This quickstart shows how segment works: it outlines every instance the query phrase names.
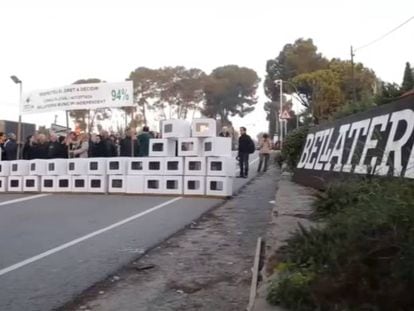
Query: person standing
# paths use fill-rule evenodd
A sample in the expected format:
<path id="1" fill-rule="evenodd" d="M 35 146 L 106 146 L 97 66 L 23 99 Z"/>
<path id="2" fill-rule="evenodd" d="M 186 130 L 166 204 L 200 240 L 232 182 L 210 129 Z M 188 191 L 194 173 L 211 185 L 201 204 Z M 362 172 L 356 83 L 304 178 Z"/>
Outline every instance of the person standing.
<path id="1" fill-rule="evenodd" d="M 53 134 L 50 134 L 50 140 L 48 148 L 48 157 L 49 159 L 62 158 L 67 158 L 67 154 L 65 145 L 60 142 L 58 137 L 55 133 L 51 133 Z"/>
<path id="2" fill-rule="evenodd" d="M 8 134 L 8 138 L 6 141 L 3 146 L 5 154 L 5 160 L 11 161 L 12 160 L 16 160 L 17 158 L 17 149 L 16 136 L 14 133 L 10 133 Z"/>
<path id="3" fill-rule="evenodd" d="M 141 157 L 147 157 L 149 153 L 149 141 L 151 137 L 150 138 L 149 129 L 148 125 L 143 127 L 143 131 L 140 135 L 139 133 L 137 140 L 138 138 L 139 151 L 138 155 Z"/>
<path id="4" fill-rule="evenodd" d="M 264 133 L 259 143 L 259 161 L 258 172 L 260 172 L 262 168 L 262 167 L 264 163 L 263 172 L 267 171 L 269 159 L 272 148 L 272 143 L 270 139 L 268 134 Z"/>
<path id="5" fill-rule="evenodd" d="M 126 131 L 126 134 L 124 138 L 120 140 L 120 156 L 123 157 L 129 157 L 133 156 L 134 157 L 138 156 L 139 152 L 139 147 L 136 135 L 136 133 L 135 129 L 131 129 L 129 127 Z"/>
<path id="6" fill-rule="evenodd" d="M 239 177 L 242 178 L 246 178 L 248 177 L 249 165 L 249 154 L 254 153 L 255 150 L 255 146 L 253 141 L 249 135 L 247 135 L 245 127 L 240 127 L 240 133 L 238 149 L 238 157 L 240 169 L 240 173 Z"/>
<path id="7" fill-rule="evenodd" d="M 6 139 L 4 133 L 2 132 L 0 132 L 0 161 L 6 159 L 4 147 L 5 139 Z"/>
<path id="8" fill-rule="evenodd" d="M 72 157 L 71 155 L 68 157 L 73 158 L 88 158 L 89 144 L 89 135 L 85 133 L 79 135 L 79 143 L 78 148 L 72 151 Z"/>

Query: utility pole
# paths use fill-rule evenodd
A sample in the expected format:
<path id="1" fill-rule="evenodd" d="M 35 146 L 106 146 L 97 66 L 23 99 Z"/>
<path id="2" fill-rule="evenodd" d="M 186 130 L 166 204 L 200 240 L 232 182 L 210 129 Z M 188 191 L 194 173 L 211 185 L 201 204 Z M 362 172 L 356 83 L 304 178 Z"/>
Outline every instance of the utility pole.
<path id="1" fill-rule="evenodd" d="M 352 99 L 354 104 L 356 101 L 356 92 L 355 81 L 354 64 L 354 55 L 355 57 L 354 51 L 352 45 L 350 49 L 351 57 L 351 79 L 352 95 Z"/>

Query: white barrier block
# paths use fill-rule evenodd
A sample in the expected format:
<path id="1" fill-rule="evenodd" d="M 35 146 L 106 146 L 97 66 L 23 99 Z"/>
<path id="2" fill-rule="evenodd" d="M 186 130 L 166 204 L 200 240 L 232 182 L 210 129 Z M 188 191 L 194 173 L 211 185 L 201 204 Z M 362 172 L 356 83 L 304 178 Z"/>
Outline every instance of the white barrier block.
<path id="1" fill-rule="evenodd" d="M 203 156 L 218 156 L 231 157 L 232 155 L 232 139 L 229 137 L 210 137 L 204 139 L 202 144 L 202 148 Z"/>
<path id="2" fill-rule="evenodd" d="M 111 193 L 126 193 L 126 177 L 122 175 L 109 175 L 109 179 L 108 192 Z"/>
<path id="3" fill-rule="evenodd" d="M 86 175 L 88 172 L 88 162 L 89 162 L 87 158 L 76 158 L 72 159 L 68 159 L 67 162 L 67 174 L 70 175 Z"/>
<path id="4" fill-rule="evenodd" d="M 26 160 L 17 160 L 13 161 L 10 161 L 10 175 L 13 176 L 25 176 L 29 175 L 30 161 Z"/>
<path id="5" fill-rule="evenodd" d="M 168 120 L 162 121 L 162 137 L 165 138 L 179 138 L 190 137 L 191 135 L 191 126 L 189 122 L 185 120 L 181 119 L 170 119 L 172 120 Z"/>
<path id="6" fill-rule="evenodd" d="M 56 192 L 57 188 L 57 176 L 47 175 L 49 176 L 41 176 L 41 192 Z"/>
<path id="7" fill-rule="evenodd" d="M 3 176 L 0 176 L 0 192 L 6 192 L 7 190 L 7 177 Z"/>
<path id="8" fill-rule="evenodd" d="M 206 174 L 206 158 L 204 157 L 187 157 L 186 156 L 185 161 L 184 175 L 193 176 L 205 176 Z"/>
<path id="9" fill-rule="evenodd" d="M 111 158 L 107 158 L 107 174 L 114 175 L 125 175 L 127 170 L 127 165 L 129 158 L 125 157 L 115 157 Z"/>
<path id="10" fill-rule="evenodd" d="M 106 173 L 106 158 L 90 158 L 89 160 L 88 158 L 88 163 L 87 174 L 90 175 L 105 175 Z"/>
<path id="11" fill-rule="evenodd" d="M 97 193 L 106 193 L 108 189 L 107 185 L 107 181 L 108 179 L 106 175 L 92 175 L 88 177 L 88 192 Z"/>
<path id="12" fill-rule="evenodd" d="M 144 192 L 144 185 L 145 177 L 142 175 L 133 175 L 131 176 L 126 176 L 126 193 L 131 194 L 143 194 Z"/>
<path id="13" fill-rule="evenodd" d="M 127 162 L 127 175 L 143 175 L 147 174 L 146 170 L 147 164 L 147 160 L 150 158 L 143 157 L 139 157 L 137 158 L 129 158 Z"/>
<path id="14" fill-rule="evenodd" d="M 169 194 L 182 195 L 183 193 L 183 176 L 164 176 L 163 183 L 163 193 L 165 194 Z"/>
<path id="15" fill-rule="evenodd" d="M 178 141 L 178 156 L 202 156 L 201 142 L 201 138 L 190 137 L 192 138 L 180 138 Z"/>
<path id="16" fill-rule="evenodd" d="M 168 139 L 163 138 L 161 139 L 150 139 L 149 146 L 149 156 L 152 157 L 174 157 L 176 154 L 176 141 Z"/>
<path id="17" fill-rule="evenodd" d="M 29 170 L 30 170 L 29 174 L 33 176 L 40 176 L 47 175 L 47 160 L 41 159 L 30 160 Z"/>
<path id="18" fill-rule="evenodd" d="M 213 176 L 234 177 L 236 174 L 236 161 L 234 158 L 226 157 L 208 157 L 207 160 L 207 176 Z"/>
<path id="19" fill-rule="evenodd" d="M 8 192 L 22 192 L 23 190 L 23 176 L 9 176 L 8 179 Z"/>
<path id="20" fill-rule="evenodd" d="M 80 175 L 78 176 L 72 175 L 72 180 L 71 187 L 72 191 L 76 193 L 79 192 L 88 192 L 88 176 L 86 175 Z"/>
<path id="21" fill-rule="evenodd" d="M 146 164 L 145 170 L 145 174 L 150 175 L 164 175 L 165 173 L 165 159 L 160 157 L 155 157 L 153 158 L 148 158 L 145 164 Z"/>
<path id="22" fill-rule="evenodd" d="M 40 185 L 40 181 L 41 177 L 39 176 L 24 176 L 23 179 L 23 192 L 39 192 L 41 189 Z"/>
<path id="23" fill-rule="evenodd" d="M 66 175 L 67 175 L 67 159 L 50 159 L 52 160 L 47 160 L 47 175 L 51 176 Z"/>
<path id="24" fill-rule="evenodd" d="M 162 194 L 164 189 L 163 184 L 164 177 L 162 176 L 145 176 L 144 183 L 144 193 L 149 194 Z"/>
<path id="25" fill-rule="evenodd" d="M 218 122 L 214 119 L 208 118 L 201 118 L 199 119 L 193 119 L 191 129 L 192 133 L 192 137 L 213 137 L 217 136 L 217 131 L 216 127 Z"/>
<path id="26" fill-rule="evenodd" d="M 184 176 L 184 195 L 205 195 L 205 177 L 203 176 Z"/>
<path id="27" fill-rule="evenodd" d="M 56 192 L 72 192 L 72 176 L 74 175 L 63 175 L 61 176 L 57 176 L 56 181 Z"/>
<path id="28" fill-rule="evenodd" d="M 210 176 L 206 178 L 206 193 L 207 195 L 216 196 L 231 196 L 233 193 L 233 178 L 227 177 L 220 177 Z"/>
<path id="29" fill-rule="evenodd" d="M 6 177 L 10 175 L 10 161 L 0 161 L 0 176 L 2 176 Z"/>
<path id="30" fill-rule="evenodd" d="M 182 157 L 173 157 L 169 158 L 165 158 L 165 175 L 184 175 L 184 158 Z"/>

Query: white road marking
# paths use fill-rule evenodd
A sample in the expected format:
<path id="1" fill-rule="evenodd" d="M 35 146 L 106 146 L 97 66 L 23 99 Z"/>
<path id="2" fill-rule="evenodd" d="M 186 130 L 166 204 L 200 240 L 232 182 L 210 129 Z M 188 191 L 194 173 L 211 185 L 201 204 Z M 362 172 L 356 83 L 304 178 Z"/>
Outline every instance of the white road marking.
<path id="1" fill-rule="evenodd" d="M 8 273 L 40 260 L 46 257 L 61 251 L 103 233 L 123 225 L 134 220 L 144 216 L 148 214 L 164 207 L 181 199 L 183 197 L 178 197 L 155 206 L 149 209 L 118 222 L 106 227 L 76 239 L 52 249 L 32 257 L 20 262 L 13 265 L 0 270 L 0 276 L 4 275 Z"/>
<path id="2" fill-rule="evenodd" d="M 250 165 L 256 162 L 260 159 L 258 156 L 257 158 L 249 162 Z"/>
<path id="3" fill-rule="evenodd" d="M 2 202 L 0 202 L 0 206 L 9 205 L 9 204 L 13 204 L 30 200 L 47 196 L 52 195 L 50 194 L 39 194 L 31 196 L 15 199 Z"/>

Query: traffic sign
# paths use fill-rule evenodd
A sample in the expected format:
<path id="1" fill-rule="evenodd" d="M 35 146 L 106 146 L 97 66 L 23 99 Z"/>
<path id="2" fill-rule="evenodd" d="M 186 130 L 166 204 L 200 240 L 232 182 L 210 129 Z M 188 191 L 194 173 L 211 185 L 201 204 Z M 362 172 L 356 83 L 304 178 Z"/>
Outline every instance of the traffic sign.
<path id="1" fill-rule="evenodd" d="M 282 112 L 280 116 L 281 119 L 290 119 L 291 117 L 288 111 L 286 110 Z"/>

